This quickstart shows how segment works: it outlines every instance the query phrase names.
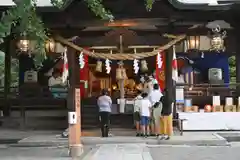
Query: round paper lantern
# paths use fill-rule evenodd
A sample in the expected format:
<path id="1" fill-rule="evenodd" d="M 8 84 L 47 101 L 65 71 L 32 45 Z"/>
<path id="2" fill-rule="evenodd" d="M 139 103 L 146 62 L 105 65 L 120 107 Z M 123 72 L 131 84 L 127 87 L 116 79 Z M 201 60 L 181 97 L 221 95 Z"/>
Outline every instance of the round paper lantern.
<path id="1" fill-rule="evenodd" d="M 206 112 L 211 112 L 212 110 L 212 106 L 210 105 L 205 105 L 204 110 Z"/>

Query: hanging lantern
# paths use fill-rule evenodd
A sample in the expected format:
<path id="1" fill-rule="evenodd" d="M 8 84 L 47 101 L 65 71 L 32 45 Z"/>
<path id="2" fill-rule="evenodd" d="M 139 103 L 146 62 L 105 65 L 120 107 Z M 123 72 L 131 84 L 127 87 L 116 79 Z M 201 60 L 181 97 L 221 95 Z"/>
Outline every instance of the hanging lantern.
<path id="1" fill-rule="evenodd" d="M 102 61 L 98 60 L 96 65 L 96 69 L 94 69 L 98 72 L 102 72 Z"/>
<path id="2" fill-rule="evenodd" d="M 210 42 L 211 46 L 210 51 L 214 50 L 215 51 L 224 51 L 225 49 L 224 44 L 224 40 L 226 37 L 227 32 L 225 31 L 221 31 L 221 29 L 219 25 L 217 25 L 217 27 L 212 29 L 212 31 L 210 35 L 209 33 Z"/>
<path id="3" fill-rule="evenodd" d="M 146 60 L 142 60 L 141 63 L 141 71 L 144 72 L 148 71 L 148 68 Z"/>
<path id="4" fill-rule="evenodd" d="M 24 39 L 23 39 L 19 40 L 19 42 L 17 44 L 18 49 L 22 52 L 28 52 L 30 47 L 30 40 Z"/>
<path id="5" fill-rule="evenodd" d="M 187 50 L 199 50 L 200 48 L 200 36 L 188 36 L 187 39 Z"/>
<path id="6" fill-rule="evenodd" d="M 57 52 L 56 51 L 56 44 L 54 40 L 52 39 L 51 39 L 47 41 L 45 45 L 46 52 L 51 53 Z"/>

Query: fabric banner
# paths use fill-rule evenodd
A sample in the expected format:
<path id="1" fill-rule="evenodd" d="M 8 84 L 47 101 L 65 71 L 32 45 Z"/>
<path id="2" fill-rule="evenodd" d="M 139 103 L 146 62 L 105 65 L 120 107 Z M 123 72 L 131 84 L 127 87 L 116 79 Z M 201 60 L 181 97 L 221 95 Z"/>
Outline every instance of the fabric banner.
<path id="1" fill-rule="evenodd" d="M 89 79 L 89 68 L 88 59 L 88 55 L 84 54 L 83 53 L 84 58 L 84 62 L 85 62 L 84 68 L 80 69 L 80 81 L 82 82 L 84 81 L 85 83 L 80 83 L 80 88 L 81 96 L 83 97 L 87 95 L 87 93 L 84 93 L 88 90 L 85 88 L 89 85 L 88 84 L 86 86 L 86 83 L 88 83 Z"/>
<path id="2" fill-rule="evenodd" d="M 162 65 L 160 69 L 158 66 L 158 59 L 156 55 L 156 78 L 160 87 L 161 91 L 163 91 L 165 87 L 165 70 L 164 72 L 165 68 L 165 56 L 164 51 L 160 53 L 162 62 Z"/>

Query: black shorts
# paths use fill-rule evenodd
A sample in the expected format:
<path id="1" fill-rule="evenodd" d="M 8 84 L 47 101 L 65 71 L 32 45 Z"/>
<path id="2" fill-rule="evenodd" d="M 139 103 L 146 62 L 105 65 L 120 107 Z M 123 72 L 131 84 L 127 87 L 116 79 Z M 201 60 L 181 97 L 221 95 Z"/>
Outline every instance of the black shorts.
<path id="1" fill-rule="evenodd" d="M 138 121 L 139 122 L 141 120 L 140 113 L 138 112 L 134 112 L 134 121 Z"/>

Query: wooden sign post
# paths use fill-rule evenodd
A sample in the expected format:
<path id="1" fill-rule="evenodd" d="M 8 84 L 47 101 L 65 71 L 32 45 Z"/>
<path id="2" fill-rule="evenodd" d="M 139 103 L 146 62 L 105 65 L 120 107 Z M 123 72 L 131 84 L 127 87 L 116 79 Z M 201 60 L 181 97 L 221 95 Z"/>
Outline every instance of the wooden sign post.
<path id="1" fill-rule="evenodd" d="M 76 62 L 76 58 L 77 56 L 75 50 L 69 47 L 68 46 L 67 58 L 68 56 L 68 61 L 69 79 L 70 87 L 68 93 L 68 100 L 67 104 L 69 111 L 68 117 L 69 129 L 69 154 L 72 158 L 76 158 L 81 156 L 83 152 L 83 147 L 81 141 L 81 103 L 80 86 L 79 67 L 79 66 Z"/>

